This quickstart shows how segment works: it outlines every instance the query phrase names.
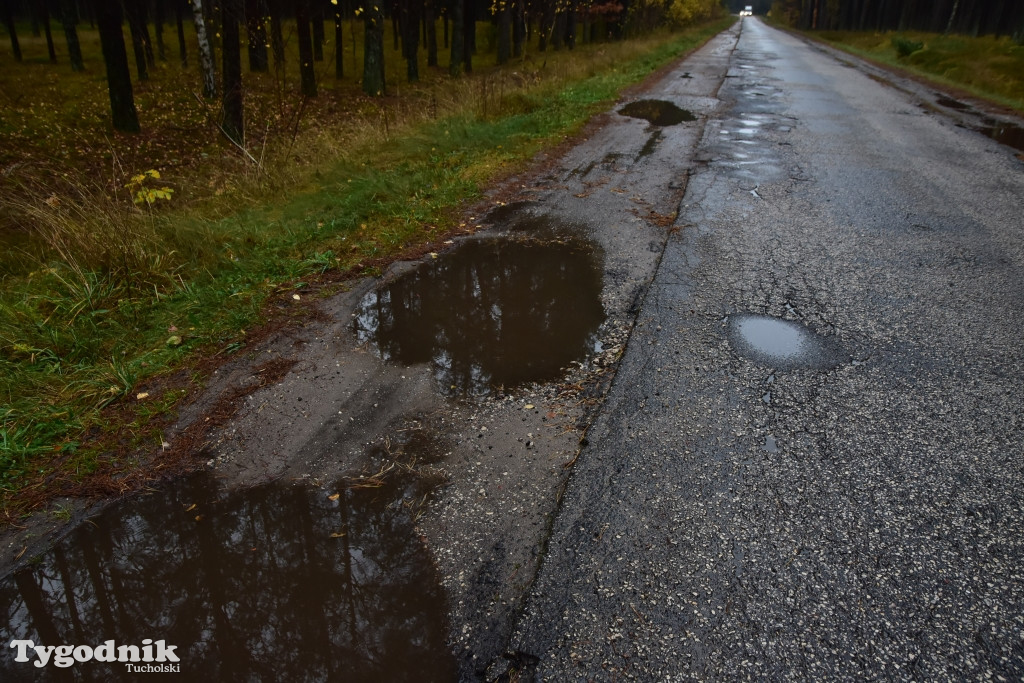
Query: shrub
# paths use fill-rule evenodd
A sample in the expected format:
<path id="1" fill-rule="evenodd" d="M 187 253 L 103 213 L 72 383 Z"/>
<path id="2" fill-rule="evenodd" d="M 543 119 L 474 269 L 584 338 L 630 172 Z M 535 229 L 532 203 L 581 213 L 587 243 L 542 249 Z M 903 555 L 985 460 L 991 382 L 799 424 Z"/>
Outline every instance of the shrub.
<path id="1" fill-rule="evenodd" d="M 900 58 L 908 57 L 912 54 L 924 48 L 924 42 L 919 42 L 911 41 L 905 38 L 899 37 L 892 37 L 892 44 L 896 50 L 897 54 Z"/>

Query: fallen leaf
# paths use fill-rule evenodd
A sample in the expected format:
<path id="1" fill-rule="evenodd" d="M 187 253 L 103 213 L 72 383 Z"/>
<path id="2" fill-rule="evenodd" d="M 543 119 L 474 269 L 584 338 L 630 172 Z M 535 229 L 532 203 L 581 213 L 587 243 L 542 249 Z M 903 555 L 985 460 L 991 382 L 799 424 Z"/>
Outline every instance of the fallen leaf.
<path id="1" fill-rule="evenodd" d="M 185 510 L 187 511 L 185 512 L 189 512 L 191 511 L 197 507 L 197 504 L 193 504 Z"/>
<path id="2" fill-rule="evenodd" d="M 299 294 L 293 294 L 292 297 L 295 300 L 300 300 L 301 298 Z"/>
<path id="3" fill-rule="evenodd" d="M 340 495 L 340 493 L 336 493 L 330 496 L 329 495 L 329 500 L 334 501 L 339 499 Z"/>
<path id="4" fill-rule="evenodd" d="M 341 532 L 335 532 L 331 534 L 331 538 L 340 538 L 345 536 L 345 533 Z"/>
<path id="5" fill-rule="evenodd" d="M 525 410 L 530 410 L 534 409 L 535 406 L 532 404 L 526 404 L 524 407 Z"/>
<path id="6" fill-rule="evenodd" d="M 141 400 L 145 399 L 149 397 L 149 392 L 141 392 L 137 394 L 137 400 Z"/>
<path id="7" fill-rule="evenodd" d="M 166 340 L 166 346 L 179 346 L 182 342 L 182 338 L 177 335 L 173 335 Z"/>

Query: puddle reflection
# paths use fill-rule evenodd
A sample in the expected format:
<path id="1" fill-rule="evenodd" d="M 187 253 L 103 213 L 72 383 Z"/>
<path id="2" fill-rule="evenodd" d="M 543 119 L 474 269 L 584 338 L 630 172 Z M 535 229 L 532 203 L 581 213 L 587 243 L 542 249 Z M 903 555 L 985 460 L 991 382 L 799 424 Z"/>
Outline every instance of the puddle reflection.
<path id="1" fill-rule="evenodd" d="M 662 100 L 639 100 L 630 103 L 619 109 L 619 113 L 630 117 L 643 119 L 656 126 L 668 126 L 696 120 L 696 116 L 692 112 L 680 108 L 671 102 Z"/>
<path id="2" fill-rule="evenodd" d="M 110 638 L 121 644 L 140 644 L 146 637 L 176 646 L 181 670 L 212 680 L 455 680 L 456 667 L 447 647 L 446 601 L 435 570 L 402 500 L 423 493 L 397 482 L 375 489 L 329 491 L 302 486 L 266 485 L 219 500 L 215 481 L 201 474 L 174 487 L 116 507 L 77 529 L 32 567 L 6 579 L 0 587 L 0 604 L 5 634 L 45 644 L 98 645 Z M 86 662 L 65 670 L 13 662 L 13 651 L 0 659 L 1 679 L 106 680 L 137 677 L 119 663 Z"/>
<path id="3" fill-rule="evenodd" d="M 772 317 L 759 315 L 742 314 L 730 316 L 728 328 L 729 341 L 740 354 L 753 360 L 773 367 L 790 368 L 814 368 L 821 369 L 833 367 L 841 361 L 841 355 L 833 340 L 818 335 L 801 324 Z"/>
<path id="4" fill-rule="evenodd" d="M 1024 151 L 1024 128 L 1011 124 L 990 120 L 988 124 L 980 128 L 980 132 L 1000 143 L 1014 148 L 1020 151 Z"/>
<path id="5" fill-rule="evenodd" d="M 569 363 L 587 355 L 595 346 L 597 329 L 605 317 L 601 302 L 602 266 L 592 244 L 571 238 L 533 239 L 494 238 L 468 241 L 456 250 L 424 264 L 364 297 L 356 313 L 355 329 L 360 343 L 368 343 L 382 358 L 407 364 L 431 362 L 439 390 L 450 395 L 481 396 L 495 389 L 556 378 Z"/>

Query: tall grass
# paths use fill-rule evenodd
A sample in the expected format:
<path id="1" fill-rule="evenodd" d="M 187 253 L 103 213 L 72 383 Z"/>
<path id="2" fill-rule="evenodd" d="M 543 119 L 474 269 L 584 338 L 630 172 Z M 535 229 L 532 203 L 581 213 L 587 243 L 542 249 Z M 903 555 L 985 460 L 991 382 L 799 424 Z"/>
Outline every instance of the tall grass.
<path id="1" fill-rule="evenodd" d="M 245 331 L 258 322 L 265 299 L 326 272 L 360 274 L 368 266 L 446 233 L 453 227 L 454 207 L 478 195 L 482 184 L 521 166 L 543 147 L 579 129 L 591 114 L 607 107 L 621 89 L 726 27 L 731 19 L 679 33 L 661 33 L 624 43 L 598 44 L 523 60 L 502 69 L 482 68 L 470 78 L 428 80 L 383 100 L 360 99 L 342 120 L 324 120 L 285 136 L 269 137 L 252 150 L 258 162 L 234 160 L 197 173 L 210 191 L 160 205 L 137 207 L 119 181 L 86 181 L 72 173 L 59 183 L 24 182 L 0 201 L 19 240 L 3 259 L 4 277 L 0 308 L 0 485 L 8 497 L 54 468 L 73 466 L 81 477 L 96 466 L 103 440 L 81 444 L 85 430 L 106 431 L 99 412 L 112 402 L 124 400 L 143 418 L 153 411 L 133 396 L 142 381 L 179 365 L 193 350 L 229 354 L 245 347 Z M 147 398 L 169 408 L 179 394 Z M 132 426 L 136 438 L 148 438 L 141 422 Z M 186 178 L 164 175 L 179 190 Z"/>

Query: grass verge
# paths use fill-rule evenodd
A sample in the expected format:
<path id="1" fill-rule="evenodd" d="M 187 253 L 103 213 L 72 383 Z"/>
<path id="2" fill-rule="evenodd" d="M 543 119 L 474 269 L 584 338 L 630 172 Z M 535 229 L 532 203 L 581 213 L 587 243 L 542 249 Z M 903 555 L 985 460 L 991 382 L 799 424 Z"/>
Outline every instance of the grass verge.
<path id="1" fill-rule="evenodd" d="M 203 377 L 197 358 L 212 362 L 243 351 L 252 341 L 252 328 L 266 321 L 268 300 L 274 299 L 282 310 L 309 299 L 310 284 L 367 274 L 390 260 L 459 229 L 456 207 L 478 196 L 483 185 L 522 166 L 538 151 L 577 131 L 593 113 L 606 109 L 622 90 L 728 27 L 732 17 L 685 31 L 548 55 L 539 71 L 492 70 L 384 103 L 367 103 L 367 112 L 339 129 L 314 130 L 297 149 L 293 140 L 277 151 L 275 172 L 234 177 L 219 187 L 228 189 L 179 211 L 146 204 L 131 210 L 130 198 L 77 176 L 26 186 L 5 208 L 26 227 L 23 244 L 9 250 L 0 302 L 0 389 L 7 402 L 0 409 L 0 501 L 8 524 L 55 496 L 122 490 L 138 485 L 136 451 L 160 451 L 160 428 L 189 389 Z M 183 368 L 187 382 L 160 381 Z M 314 164 L 287 163 L 292 156 L 317 160 Z"/>
<path id="2" fill-rule="evenodd" d="M 1024 113 L 1024 45 L 1015 44 L 1009 37 L 975 37 L 914 32 L 890 32 L 884 33 L 862 32 L 825 31 L 805 33 L 853 54 L 902 70 L 944 86 L 965 91 L 975 96 Z"/>

